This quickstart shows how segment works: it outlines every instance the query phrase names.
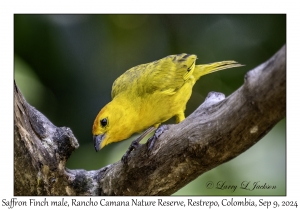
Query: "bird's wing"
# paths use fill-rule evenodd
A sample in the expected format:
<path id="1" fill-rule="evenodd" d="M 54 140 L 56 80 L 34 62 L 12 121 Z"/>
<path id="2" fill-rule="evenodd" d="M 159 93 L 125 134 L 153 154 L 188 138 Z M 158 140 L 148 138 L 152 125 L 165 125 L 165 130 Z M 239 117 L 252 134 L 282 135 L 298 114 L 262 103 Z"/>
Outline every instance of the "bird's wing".
<path id="1" fill-rule="evenodd" d="M 125 92 L 130 91 L 131 95 L 140 96 L 147 94 L 151 94 L 156 91 L 159 91 L 166 94 L 171 95 L 175 93 L 185 82 L 193 73 L 195 66 L 196 55 L 185 54 L 171 55 L 156 61 L 150 63 L 144 64 L 131 68 L 118 78 L 115 81 L 112 88 L 112 99 L 119 94 Z"/>

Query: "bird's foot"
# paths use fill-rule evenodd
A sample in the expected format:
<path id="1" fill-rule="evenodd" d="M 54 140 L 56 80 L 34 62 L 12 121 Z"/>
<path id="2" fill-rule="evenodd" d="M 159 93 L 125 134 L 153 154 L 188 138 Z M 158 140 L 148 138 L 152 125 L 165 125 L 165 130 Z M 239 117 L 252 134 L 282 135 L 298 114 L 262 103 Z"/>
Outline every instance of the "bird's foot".
<path id="1" fill-rule="evenodd" d="M 133 141 L 126 152 L 123 156 L 121 160 L 124 164 L 127 164 L 128 161 L 128 157 L 131 152 L 133 149 L 137 149 L 140 145 L 138 139 L 137 139 Z"/>
<path id="2" fill-rule="evenodd" d="M 163 125 L 159 127 L 155 132 L 153 136 L 149 138 L 147 142 L 148 148 L 148 154 L 150 154 L 150 153 L 153 148 L 156 141 L 162 133 L 166 131 L 167 129 L 167 125 Z"/>
<path id="3" fill-rule="evenodd" d="M 121 160 L 124 164 L 127 164 L 128 160 L 128 157 L 132 150 L 135 149 L 139 149 L 137 148 L 141 145 L 139 143 L 143 138 L 156 129 L 153 125 L 152 127 L 150 127 L 141 134 L 137 139 L 132 142 L 130 146 L 126 152 L 123 156 Z"/>

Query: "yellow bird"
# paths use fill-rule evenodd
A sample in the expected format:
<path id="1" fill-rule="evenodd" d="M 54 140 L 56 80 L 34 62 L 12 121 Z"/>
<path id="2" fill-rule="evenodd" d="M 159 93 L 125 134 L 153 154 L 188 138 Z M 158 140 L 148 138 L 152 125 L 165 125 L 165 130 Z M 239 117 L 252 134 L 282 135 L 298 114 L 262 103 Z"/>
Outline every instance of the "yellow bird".
<path id="1" fill-rule="evenodd" d="M 156 129 L 160 124 L 175 116 L 177 124 L 185 119 L 185 114 L 186 104 L 192 93 L 192 89 L 196 81 L 202 76 L 214 72 L 230 68 L 244 66 L 234 61 L 224 61 L 201 65 L 196 65 L 197 55 L 181 53 L 183 54 L 171 55 L 156 61 L 139 65 L 128 70 L 114 81 L 112 88 L 112 101 L 102 108 L 95 119 L 92 130 L 95 150 L 98 151 L 108 144 L 121 141 L 127 139 L 133 134 L 147 129 L 145 133 L 136 141 L 130 147 L 127 155 L 135 148 L 140 140 L 149 133 Z M 158 137 L 162 131 L 157 128 L 155 137 Z"/>

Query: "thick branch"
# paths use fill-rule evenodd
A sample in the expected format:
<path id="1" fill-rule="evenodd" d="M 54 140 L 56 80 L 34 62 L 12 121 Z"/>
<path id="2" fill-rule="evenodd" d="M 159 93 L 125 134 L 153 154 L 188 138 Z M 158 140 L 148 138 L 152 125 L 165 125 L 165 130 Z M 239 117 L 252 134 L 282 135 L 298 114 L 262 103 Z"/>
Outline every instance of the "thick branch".
<path id="1" fill-rule="evenodd" d="M 210 93 L 203 104 L 180 124 L 168 126 L 168 130 L 163 133 L 156 142 L 151 154 L 147 155 L 146 144 L 132 152 L 129 158 L 128 165 L 125 165 L 120 161 L 96 171 L 74 170 L 65 169 L 65 160 L 78 145 L 74 136 L 68 128 L 56 128 L 43 116 L 34 109 L 27 104 L 16 88 L 15 93 L 15 195 L 24 195 L 24 189 L 29 183 L 31 187 L 27 194 L 33 195 L 37 194 L 42 195 L 169 195 L 175 192 L 205 172 L 237 156 L 249 148 L 258 141 L 279 121 L 285 117 L 286 111 L 286 50 L 285 45 L 269 60 L 246 74 L 243 86 L 226 98 L 222 93 Z M 21 169 L 23 164 L 27 168 L 28 172 Z M 29 176 L 24 176 L 25 172 Z"/>

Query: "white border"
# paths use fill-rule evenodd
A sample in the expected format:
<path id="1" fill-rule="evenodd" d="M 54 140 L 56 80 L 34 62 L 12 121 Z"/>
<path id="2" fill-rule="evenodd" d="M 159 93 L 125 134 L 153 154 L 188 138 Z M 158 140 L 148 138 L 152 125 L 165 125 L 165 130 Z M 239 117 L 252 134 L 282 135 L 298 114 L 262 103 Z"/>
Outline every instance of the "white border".
<path id="1" fill-rule="evenodd" d="M 286 13 L 287 15 L 287 78 L 288 83 L 287 100 L 287 197 L 247 197 L 257 202 L 261 199 L 272 201 L 293 201 L 298 200 L 299 205 L 299 196 L 296 196 L 300 188 L 299 179 L 299 149 L 299 117 L 299 102 L 296 96 L 299 96 L 299 88 L 298 86 L 300 77 L 299 72 L 299 32 L 300 20 L 298 6 L 295 1 L 251 1 L 251 3 L 244 1 L 166 1 L 83 1 L 79 2 L 75 1 L 39 1 L 35 0 L 27 1 L 14 1 L 2 0 L 0 4 L 0 44 L 1 48 L 0 53 L 1 67 L 0 76 L 1 106 L 0 110 L 1 122 L 0 126 L 1 130 L 0 159 L 1 169 L 1 189 L 0 193 L 1 207 L 3 204 L 2 199 L 10 200 L 13 196 L 13 108 L 13 14 L 18 13 L 198 13 L 240 13 Z M 202 197 L 202 199 L 222 201 L 222 199 L 232 199 L 229 197 Z M 165 197 L 162 199 L 171 200 L 186 200 L 190 197 Z M 62 197 L 48 197 L 48 201 L 59 199 Z M 25 200 L 31 199 L 30 197 L 19 197 L 16 199 Z M 145 197 L 144 200 L 156 200 L 159 198 Z M 128 197 L 124 198 L 120 197 L 110 198 L 106 199 L 132 199 Z M 245 197 L 235 197 L 234 200 L 243 200 Z M 192 199 L 201 199 L 196 197 L 192 197 Z M 130 207 L 130 209 L 138 208 L 140 207 Z M 84 200 L 89 198 L 79 197 Z M 71 198 L 66 198 L 71 203 Z M 98 196 L 97 200 L 102 199 Z M 167 208 L 175 208 L 173 207 L 164 207 Z"/>

